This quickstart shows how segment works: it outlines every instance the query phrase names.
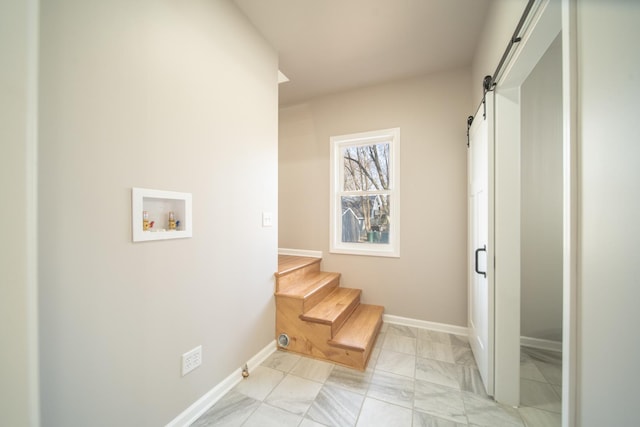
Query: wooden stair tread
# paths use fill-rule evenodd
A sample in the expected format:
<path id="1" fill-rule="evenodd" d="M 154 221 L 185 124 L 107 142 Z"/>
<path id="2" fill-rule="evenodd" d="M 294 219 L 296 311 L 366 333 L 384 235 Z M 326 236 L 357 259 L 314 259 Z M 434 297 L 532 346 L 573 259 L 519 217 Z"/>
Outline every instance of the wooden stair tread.
<path id="1" fill-rule="evenodd" d="M 290 273 L 294 271 L 316 263 L 318 263 L 322 260 L 320 258 L 306 257 L 295 256 L 287 255 L 278 255 L 278 270 L 275 274 L 276 278 Z"/>
<path id="2" fill-rule="evenodd" d="M 303 320 L 326 324 L 332 324 L 338 320 L 341 316 L 346 316 L 358 306 L 361 293 L 361 289 L 340 288 L 336 288 L 332 293 L 327 296 L 314 307 L 299 317 Z"/>
<path id="3" fill-rule="evenodd" d="M 365 351 L 369 345 L 371 345 L 381 326 L 384 307 L 375 305 L 360 304 L 354 311 L 346 322 L 329 343 L 331 345 L 347 349 L 359 351 Z"/>
<path id="4" fill-rule="evenodd" d="M 279 289 L 276 295 L 303 299 L 308 298 L 320 289 L 340 276 L 340 273 L 326 272 L 319 272 L 310 275 L 303 281 L 294 285 L 290 285 L 284 288 Z"/>

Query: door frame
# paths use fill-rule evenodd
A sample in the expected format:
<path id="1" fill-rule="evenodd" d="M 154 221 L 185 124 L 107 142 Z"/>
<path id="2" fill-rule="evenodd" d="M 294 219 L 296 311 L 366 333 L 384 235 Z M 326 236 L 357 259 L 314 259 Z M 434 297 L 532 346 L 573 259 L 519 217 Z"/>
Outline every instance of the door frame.
<path id="1" fill-rule="evenodd" d="M 563 122 L 563 312 L 562 407 L 562 427 L 574 427 L 577 423 L 577 371 L 578 361 L 577 346 L 578 298 L 577 294 L 578 282 L 578 255 L 579 251 L 578 228 L 578 199 L 579 195 L 578 166 L 578 122 L 577 31 L 577 0 L 562 0 L 561 5 L 562 46 Z"/>
<path id="2" fill-rule="evenodd" d="M 521 241 L 520 231 L 521 221 L 520 114 L 520 87 L 553 41 L 562 30 L 563 25 L 561 4 L 556 0 L 543 0 L 532 11 L 527 29 L 509 61 L 503 74 L 498 77 L 495 92 L 495 167 L 494 172 L 495 246 L 495 365 L 494 396 L 497 401 L 514 406 L 520 405 L 520 290 L 521 275 L 520 265 Z M 564 201 L 568 196 L 566 187 L 563 195 Z M 564 248 L 564 259 L 568 256 Z M 563 48 L 563 65 L 565 60 Z M 563 399 L 563 413 L 565 403 Z"/>

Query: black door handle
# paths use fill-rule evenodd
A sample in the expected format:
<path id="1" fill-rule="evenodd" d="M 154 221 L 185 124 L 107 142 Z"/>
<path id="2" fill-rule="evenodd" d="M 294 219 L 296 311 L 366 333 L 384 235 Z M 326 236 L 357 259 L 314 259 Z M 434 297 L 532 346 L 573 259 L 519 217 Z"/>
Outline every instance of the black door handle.
<path id="1" fill-rule="evenodd" d="M 486 270 L 485 272 L 479 271 L 478 266 L 478 260 L 479 252 L 482 251 L 486 252 L 486 245 L 485 245 L 481 248 L 479 248 L 475 250 L 475 273 L 483 275 L 486 279 Z"/>

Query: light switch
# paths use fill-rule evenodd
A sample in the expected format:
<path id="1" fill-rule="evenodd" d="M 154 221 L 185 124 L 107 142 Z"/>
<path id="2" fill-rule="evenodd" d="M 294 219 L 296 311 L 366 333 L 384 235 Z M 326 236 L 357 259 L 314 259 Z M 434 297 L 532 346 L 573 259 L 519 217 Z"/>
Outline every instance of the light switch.
<path id="1" fill-rule="evenodd" d="M 270 212 L 263 212 L 262 217 L 262 226 L 265 227 L 272 227 L 273 225 L 273 214 Z"/>

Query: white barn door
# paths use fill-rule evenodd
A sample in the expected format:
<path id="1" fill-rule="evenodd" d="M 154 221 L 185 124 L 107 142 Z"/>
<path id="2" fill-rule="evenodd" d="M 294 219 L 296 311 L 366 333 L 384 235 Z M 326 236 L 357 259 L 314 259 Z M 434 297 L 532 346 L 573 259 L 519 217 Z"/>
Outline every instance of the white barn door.
<path id="1" fill-rule="evenodd" d="M 468 245 L 469 265 L 468 314 L 469 340 L 482 380 L 489 395 L 494 395 L 494 300 L 492 262 L 489 262 L 493 253 L 489 239 L 491 215 L 490 204 L 490 178 L 493 163 L 488 155 L 493 152 L 493 92 L 487 92 L 485 99 L 485 106 L 481 105 L 469 130 L 468 169 Z"/>

